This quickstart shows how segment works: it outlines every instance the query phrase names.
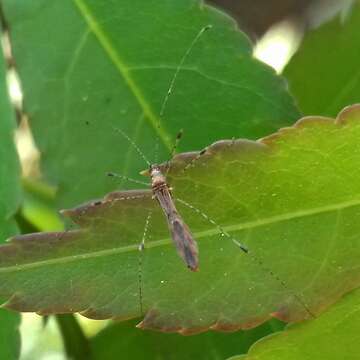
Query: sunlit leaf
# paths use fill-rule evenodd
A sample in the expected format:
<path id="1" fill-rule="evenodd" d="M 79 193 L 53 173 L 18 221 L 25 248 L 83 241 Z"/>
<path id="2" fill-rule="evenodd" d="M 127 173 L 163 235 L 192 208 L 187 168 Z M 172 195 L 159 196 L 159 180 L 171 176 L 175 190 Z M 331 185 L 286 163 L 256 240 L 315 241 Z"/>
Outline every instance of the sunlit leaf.
<path id="1" fill-rule="evenodd" d="M 360 329 L 360 310 L 359 305 L 360 291 L 356 290 L 348 295 L 332 308 L 314 321 L 289 326 L 287 330 L 282 333 L 278 333 L 268 337 L 255 344 L 250 350 L 247 356 L 232 357 L 231 360 L 283 360 L 323 359 L 331 360 L 346 359 L 357 359 L 360 351 L 358 336 Z"/>
<path id="2" fill-rule="evenodd" d="M 212 145 L 186 172 L 181 171 L 198 153 L 177 155 L 172 161 L 168 179 L 175 197 L 191 204 L 217 223 L 228 233 L 250 249 L 247 255 L 215 226 L 178 200 L 176 205 L 198 241 L 200 252 L 200 272 L 194 273 L 187 269 L 173 247 L 162 211 L 148 190 L 111 193 L 104 198 L 64 212 L 82 228 L 62 233 L 42 233 L 16 237 L 0 250 L 0 296 L 6 307 L 22 311 L 37 311 L 41 313 L 78 312 L 93 318 L 130 318 L 145 314 L 141 327 L 190 333 L 209 329 L 230 330 L 253 327 L 274 316 L 287 321 L 297 321 L 318 314 L 346 292 L 358 286 L 360 278 L 358 260 L 360 253 L 359 228 L 360 158 L 360 106 L 354 106 L 343 111 L 335 121 L 328 118 L 305 118 L 295 125 L 257 142 L 247 140 L 221 141 Z M 138 250 L 149 209 L 152 215 L 144 252 Z M 280 277 L 285 285 L 275 277 Z"/>
<path id="3" fill-rule="evenodd" d="M 243 137 L 256 138 L 270 133 L 285 125 L 292 123 L 299 115 L 284 81 L 268 67 L 254 59 L 249 41 L 236 27 L 234 21 L 222 13 L 195 0 L 166 1 L 162 0 L 106 1 L 100 0 L 49 1 L 45 0 L 4 0 L 4 10 L 10 25 L 15 60 L 23 85 L 25 106 L 35 138 L 42 155 L 42 168 L 47 179 L 59 187 L 58 205 L 68 207 L 118 188 L 119 184 L 104 177 L 105 172 L 115 171 L 136 176 L 145 165 L 143 160 L 112 127 L 120 128 L 139 144 L 147 156 L 154 162 L 156 151 L 162 161 L 169 159 L 169 151 L 179 130 L 184 129 L 185 133 L 179 149 L 185 151 L 200 148 L 221 138 Z M 159 115 L 161 106 L 178 65 L 198 33 L 206 25 L 212 25 L 212 29 L 204 33 L 194 45 L 183 64 L 159 127 Z M 160 150 L 156 150 L 156 139 L 159 139 Z"/>

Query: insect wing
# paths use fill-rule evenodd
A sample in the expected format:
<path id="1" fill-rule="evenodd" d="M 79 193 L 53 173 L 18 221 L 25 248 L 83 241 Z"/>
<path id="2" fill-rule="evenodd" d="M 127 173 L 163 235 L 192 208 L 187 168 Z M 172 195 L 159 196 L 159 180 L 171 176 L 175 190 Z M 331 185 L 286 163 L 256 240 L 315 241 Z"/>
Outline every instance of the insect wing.
<path id="1" fill-rule="evenodd" d="M 198 271 L 198 248 L 196 242 L 193 237 L 187 225 L 186 225 L 178 214 L 176 214 L 169 219 L 169 225 L 170 231 L 178 253 L 183 259 L 189 268 L 193 271 Z"/>
<path id="2" fill-rule="evenodd" d="M 187 265 L 192 271 L 198 271 L 198 248 L 196 242 L 193 237 L 188 227 L 182 219 L 178 213 L 176 209 L 170 193 L 167 187 L 163 187 L 155 192 L 155 195 L 161 206 L 166 216 L 170 232 L 178 253 Z"/>

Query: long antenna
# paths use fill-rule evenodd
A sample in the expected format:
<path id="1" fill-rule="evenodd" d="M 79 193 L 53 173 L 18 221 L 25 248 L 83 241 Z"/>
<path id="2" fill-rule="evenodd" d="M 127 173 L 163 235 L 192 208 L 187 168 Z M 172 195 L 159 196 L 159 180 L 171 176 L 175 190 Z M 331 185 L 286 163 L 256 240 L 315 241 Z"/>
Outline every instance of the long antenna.
<path id="1" fill-rule="evenodd" d="M 141 181 L 140 181 L 124 175 L 112 172 L 107 172 L 106 175 L 110 177 L 119 178 L 123 180 L 125 180 L 134 183 L 142 185 L 148 186 L 151 184 Z"/>
<path id="2" fill-rule="evenodd" d="M 212 25 L 206 25 L 199 31 L 181 58 L 176 68 L 171 80 L 166 94 L 162 103 L 159 115 L 157 126 L 159 129 L 161 126 L 161 121 L 163 117 L 168 101 L 174 89 L 177 78 L 187 58 L 191 52 L 195 45 L 204 33 L 208 30 L 212 28 Z M 158 141 L 160 140 L 156 136 L 156 147 L 155 145 L 156 153 L 159 147 Z M 157 152 L 155 156 L 157 157 Z"/>
<path id="3" fill-rule="evenodd" d="M 140 149 L 136 143 L 124 132 L 120 129 L 115 127 L 112 127 L 114 131 L 115 131 L 121 134 L 135 149 L 141 157 L 142 157 L 149 167 L 152 165 L 145 155 Z"/>

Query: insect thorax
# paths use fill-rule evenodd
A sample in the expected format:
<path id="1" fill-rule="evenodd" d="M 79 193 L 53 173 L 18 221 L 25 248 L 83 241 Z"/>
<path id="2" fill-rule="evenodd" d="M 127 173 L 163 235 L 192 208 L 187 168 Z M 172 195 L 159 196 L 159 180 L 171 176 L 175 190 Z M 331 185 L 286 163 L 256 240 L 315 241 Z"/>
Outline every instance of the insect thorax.
<path id="1" fill-rule="evenodd" d="M 153 191 L 155 191 L 167 186 L 166 178 L 158 165 L 152 165 L 150 169 L 151 184 Z"/>

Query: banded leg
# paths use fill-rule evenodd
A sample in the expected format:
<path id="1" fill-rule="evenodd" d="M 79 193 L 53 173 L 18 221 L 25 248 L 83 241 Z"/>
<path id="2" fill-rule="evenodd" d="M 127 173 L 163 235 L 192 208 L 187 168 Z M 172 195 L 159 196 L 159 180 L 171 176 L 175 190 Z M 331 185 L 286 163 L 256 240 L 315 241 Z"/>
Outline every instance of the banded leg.
<path id="1" fill-rule="evenodd" d="M 124 180 L 137 184 L 144 185 L 148 187 L 152 184 L 148 183 L 138 180 L 134 179 L 124 175 L 112 172 L 105 173 L 108 177 L 119 178 L 123 180 Z"/>
<path id="2" fill-rule="evenodd" d="M 138 263 L 138 282 L 139 304 L 141 317 L 143 314 L 143 301 L 142 303 L 143 297 L 142 281 L 143 277 L 142 269 L 143 261 L 143 252 L 145 248 L 145 243 L 148 231 L 152 213 L 150 210 L 146 218 L 143 234 L 141 242 L 138 247 L 139 252 Z"/>
<path id="3" fill-rule="evenodd" d="M 194 164 L 207 152 L 208 148 L 207 146 L 200 151 L 199 152 L 182 170 L 181 172 L 184 173 L 190 168 L 196 165 Z M 235 138 L 233 137 L 231 143 L 228 145 L 232 147 L 235 142 Z"/>
<path id="4" fill-rule="evenodd" d="M 171 155 L 169 160 L 166 163 L 165 177 L 167 176 L 170 169 L 170 164 L 171 160 L 174 156 L 176 152 L 178 145 L 181 139 L 183 134 L 183 130 L 181 129 L 178 133 L 175 139 L 175 141 L 171 151 Z"/>
<path id="5" fill-rule="evenodd" d="M 300 305 L 301 305 L 311 318 L 315 318 L 315 315 L 311 311 L 305 302 L 295 293 L 289 289 L 287 285 L 277 274 L 273 272 L 270 268 L 266 267 L 262 260 L 259 258 L 251 251 L 245 246 L 239 242 L 236 238 L 232 237 L 227 231 L 199 209 L 195 207 L 183 200 L 176 198 L 175 200 L 179 202 L 195 212 L 201 216 L 206 220 L 216 227 L 222 235 L 227 237 L 229 239 L 242 250 L 242 252 L 248 255 L 251 259 L 253 261 L 265 272 L 270 275 L 287 291 L 291 292 L 292 295 Z"/>

